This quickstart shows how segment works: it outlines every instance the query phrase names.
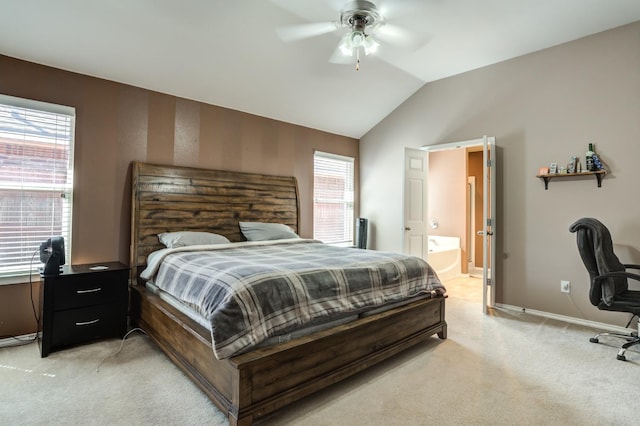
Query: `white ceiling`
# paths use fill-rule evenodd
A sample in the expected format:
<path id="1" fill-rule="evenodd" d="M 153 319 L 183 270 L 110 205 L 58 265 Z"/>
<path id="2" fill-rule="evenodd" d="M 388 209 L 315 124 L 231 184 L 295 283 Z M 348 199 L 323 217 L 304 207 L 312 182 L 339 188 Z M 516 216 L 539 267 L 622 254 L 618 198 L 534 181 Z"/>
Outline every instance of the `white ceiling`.
<path id="1" fill-rule="evenodd" d="M 640 0 L 374 0 L 389 22 L 409 32 L 418 45 L 416 50 L 384 43 L 376 55 L 361 58 L 361 70 L 356 72 L 353 65 L 339 65 L 328 62 L 339 40 L 339 33 L 335 32 L 293 42 L 282 42 L 275 30 L 284 26 L 323 21 L 336 21 L 345 0 L 0 0 L 0 53 L 35 62 L 339 134 L 359 138 L 427 82 L 457 74 L 639 20 Z"/>

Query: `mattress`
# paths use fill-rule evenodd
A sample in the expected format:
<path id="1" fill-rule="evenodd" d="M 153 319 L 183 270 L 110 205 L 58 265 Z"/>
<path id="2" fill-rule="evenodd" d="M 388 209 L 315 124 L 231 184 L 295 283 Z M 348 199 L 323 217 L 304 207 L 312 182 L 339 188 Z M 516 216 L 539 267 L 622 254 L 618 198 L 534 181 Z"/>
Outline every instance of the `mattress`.
<path id="1" fill-rule="evenodd" d="M 397 302 L 393 302 L 383 306 L 363 310 L 358 312 L 340 315 L 335 318 L 327 318 L 323 321 L 318 321 L 301 328 L 269 338 L 251 348 L 238 353 L 239 354 L 247 352 L 251 350 L 268 347 L 287 342 L 291 340 L 325 330 L 363 318 L 405 305 L 423 299 L 432 297 L 427 294 L 422 294 L 417 296 Z M 210 321 L 205 318 L 194 309 L 167 293 L 162 291 L 151 282 L 146 282 L 146 288 L 176 309 L 184 314 L 207 330 L 211 331 L 211 326 Z"/>
<path id="2" fill-rule="evenodd" d="M 336 318 L 328 319 L 324 322 L 319 322 L 310 324 L 305 327 L 275 336 L 269 338 L 251 348 L 237 353 L 238 355 L 247 351 L 272 346 L 278 344 L 287 342 L 291 340 L 354 321 L 360 317 L 357 313 L 351 313 L 346 315 L 342 315 Z M 211 331 L 211 323 L 194 309 L 180 301 L 171 295 L 161 290 L 152 283 L 147 281 L 146 288 L 166 302 L 206 329 Z"/>

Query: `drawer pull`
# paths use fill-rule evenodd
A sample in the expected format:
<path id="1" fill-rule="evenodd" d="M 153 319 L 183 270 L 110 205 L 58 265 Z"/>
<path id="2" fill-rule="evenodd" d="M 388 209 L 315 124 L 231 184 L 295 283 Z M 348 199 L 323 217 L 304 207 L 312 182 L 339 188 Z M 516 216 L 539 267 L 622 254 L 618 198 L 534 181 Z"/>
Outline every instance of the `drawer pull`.
<path id="1" fill-rule="evenodd" d="M 78 326 L 84 326 L 94 324 L 99 322 L 99 319 L 95 319 L 95 320 L 83 322 L 76 322 L 75 325 Z"/>
<path id="2" fill-rule="evenodd" d="M 95 289 L 80 290 L 76 290 L 77 294 L 81 294 L 92 293 L 101 291 L 101 288 L 93 288 Z"/>

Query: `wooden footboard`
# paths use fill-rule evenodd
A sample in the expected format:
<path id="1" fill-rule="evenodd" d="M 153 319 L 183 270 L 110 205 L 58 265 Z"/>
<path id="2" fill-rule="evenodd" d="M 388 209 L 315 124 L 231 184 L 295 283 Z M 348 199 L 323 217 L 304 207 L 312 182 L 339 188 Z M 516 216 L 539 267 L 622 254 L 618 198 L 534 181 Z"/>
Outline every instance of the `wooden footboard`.
<path id="1" fill-rule="evenodd" d="M 268 348 L 260 349 L 225 360 L 218 360 L 214 356 L 208 331 L 141 286 L 132 287 L 132 319 L 135 325 L 145 330 L 171 359 L 183 370 L 228 417 L 231 425 L 246 425 L 299 399 L 370 367 L 436 334 L 442 339 L 446 339 L 447 327 L 445 320 L 445 298 L 425 299 L 410 304 Z"/>

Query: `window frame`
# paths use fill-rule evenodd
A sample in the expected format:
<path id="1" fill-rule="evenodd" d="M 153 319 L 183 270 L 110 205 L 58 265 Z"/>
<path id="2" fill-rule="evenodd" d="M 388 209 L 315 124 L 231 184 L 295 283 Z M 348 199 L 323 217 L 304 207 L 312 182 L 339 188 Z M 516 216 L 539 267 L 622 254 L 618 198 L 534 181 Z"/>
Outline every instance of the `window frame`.
<path id="1" fill-rule="evenodd" d="M 355 225 L 355 158 L 319 150 L 314 150 L 313 173 L 313 238 L 323 241 L 322 236 L 318 231 L 319 213 L 319 204 L 336 203 L 344 206 L 344 210 L 345 217 L 342 223 L 342 227 L 344 238 L 339 240 L 331 240 L 325 241 L 327 244 L 341 246 L 353 246 L 355 235 L 354 229 Z M 342 162 L 346 163 L 346 167 L 350 169 L 351 176 L 346 177 L 345 182 L 344 196 L 342 199 L 338 198 L 327 198 L 323 199 L 318 196 L 317 179 L 318 175 L 317 170 L 318 165 L 316 161 L 319 159 Z"/>
<path id="2" fill-rule="evenodd" d="M 74 157 L 76 113 L 75 108 L 67 106 L 0 94 L 0 104 L 22 110 L 30 110 L 36 113 L 53 114 L 63 117 L 65 124 L 62 128 L 65 133 L 65 138 L 58 138 L 57 134 L 45 142 L 37 141 L 37 135 L 28 136 L 27 124 L 22 128 L 17 127 L 22 133 L 0 130 L 0 137 L 3 141 L 4 146 L 10 146 L 9 140 L 15 139 L 18 146 L 22 138 L 21 150 L 27 147 L 32 149 L 39 144 L 41 149 L 48 149 L 44 144 L 52 140 L 55 147 L 58 140 L 64 141 L 66 170 L 64 182 L 39 182 L 32 181 L 14 182 L 10 180 L 0 180 L 0 190 L 34 194 L 49 194 L 54 196 L 45 197 L 51 200 L 56 198 L 55 194 L 59 193 L 62 200 L 59 207 L 52 207 L 51 210 L 60 213 L 62 232 L 53 234 L 53 225 L 50 231 L 52 235 L 48 235 L 49 231 L 44 231 L 43 236 L 63 235 L 65 242 L 65 251 L 66 263 L 71 263 L 72 241 L 73 193 Z M 33 254 L 29 256 L 32 261 L 17 264 L 14 270 L 7 266 L 0 270 L 0 285 L 29 282 L 33 277 L 37 277 L 42 264 L 37 253 L 40 242 L 18 243 L 15 247 L 23 250 L 28 246 L 33 245 Z M 34 158 L 51 159 L 55 158 L 52 153 L 51 157 L 45 156 Z M 22 233 L 20 239 L 24 241 L 26 233 Z M 6 135 L 10 134 L 18 134 L 15 138 Z M 7 153 L 7 162 L 11 157 Z M 21 216 L 20 224 L 25 219 Z M 20 264 L 25 267 L 19 269 Z M 10 121 L 5 121 L 10 126 Z"/>

